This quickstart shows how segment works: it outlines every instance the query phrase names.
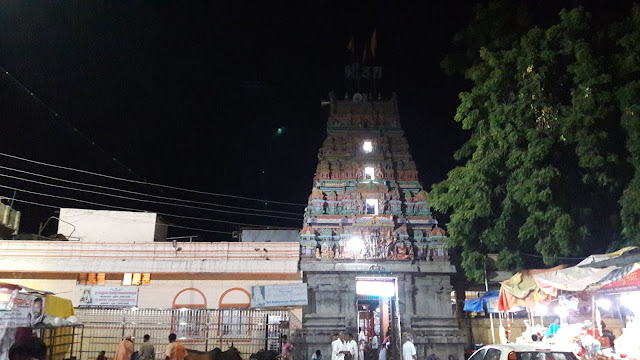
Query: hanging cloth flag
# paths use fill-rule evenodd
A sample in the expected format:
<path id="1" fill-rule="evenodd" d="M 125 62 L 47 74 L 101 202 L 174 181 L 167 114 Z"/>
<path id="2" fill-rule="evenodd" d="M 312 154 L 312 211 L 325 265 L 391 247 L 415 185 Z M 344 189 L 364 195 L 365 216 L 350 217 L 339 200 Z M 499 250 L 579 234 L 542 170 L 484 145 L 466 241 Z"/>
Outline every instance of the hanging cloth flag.
<path id="1" fill-rule="evenodd" d="M 364 65 L 367 59 L 367 48 L 368 47 L 364 46 L 362 58 L 362 64 Z"/>
<path id="2" fill-rule="evenodd" d="M 377 29 L 374 29 L 371 39 L 370 43 L 370 47 L 372 58 L 375 59 L 376 52 L 377 46 L 377 40 L 376 33 Z"/>
<path id="3" fill-rule="evenodd" d="M 354 39 L 353 35 L 352 35 L 347 47 L 347 51 L 353 54 L 355 49 Z"/>

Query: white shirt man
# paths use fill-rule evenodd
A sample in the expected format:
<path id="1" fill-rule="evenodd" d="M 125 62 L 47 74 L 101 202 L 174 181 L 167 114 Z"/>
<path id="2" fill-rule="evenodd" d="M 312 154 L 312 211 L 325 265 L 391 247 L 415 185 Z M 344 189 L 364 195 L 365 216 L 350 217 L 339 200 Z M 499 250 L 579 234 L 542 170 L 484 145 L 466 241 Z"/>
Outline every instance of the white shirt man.
<path id="1" fill-rule="evenodd" d="M 345 347 L 344 336 L 341 332 L 338 334 L 338 338 L 331 343 L 332 351 L 331 356 L 331 360 L 344 360 L 344 351 L 346 351 Z"/>
<path id="2" fill-rule="evenodd" d="M 373 334 L 375 335 L 371 338 L 371 348 L 375 350 L 377 350 L 379 346 L 378 339 L 377 335 Z"/>
<path id="3" fill-rule="evenodd" d="M 358 356 L 359 360 L 364 360 L 364 352 L 365 346 L 367 342 L 367 339 L 363 330 L 360 327 L 360 331 L 358 335 L 358 341 L 359 349 Z"/>
<path id="4" fill-rule="evenodd" d="M 408 334 L 406 337 L 406 341 L 403 346 L 402 348 L 403 360 L 417 360 L 417 354 L 416 349 L 412 341 L 412 335 Z"/>
<path id="5" fill-rule="evenodd" d="M 353 339 L 353 336 L 350 332 L 347 336 L 347 341 L 345 346 L 346 350 L 350 352 L 353 358 L 351 359 L 355 360 L 358 360 L 358 355 L 359 351 L 357 342 Z"/>

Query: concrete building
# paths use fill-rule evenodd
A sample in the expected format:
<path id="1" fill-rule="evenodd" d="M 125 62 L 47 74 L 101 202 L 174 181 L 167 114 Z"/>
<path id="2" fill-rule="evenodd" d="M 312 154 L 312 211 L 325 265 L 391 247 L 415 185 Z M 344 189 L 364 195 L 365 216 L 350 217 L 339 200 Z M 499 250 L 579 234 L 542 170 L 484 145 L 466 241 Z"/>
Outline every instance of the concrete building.
<path id="1" fill-rule="evenodd" d="M 105 350 L 108 357 L 113 357 L 115 346 L 126 333 L 140 338 L 146 333 L 150 333 L 159 353 L 163 351 L 168 333 L 176 332 L 191 349 L 210 350 L 217 346 L 223 348 L 233 343 L 240 349 L 244 358 L 264 347 L 279 346 L 280 320 L 286 320 L 288 325 L 301 317 L 301 307 L 271 308 L 252 308 L 251 287 L 271 285 L 301 284 L 302 277 L 299 267 L 299 244 L 295 242 L 278 242 L 272 237 L 270 242 L 222 242 L 216 243 L 167 241 L 165 225 L 152 213 L 137 213 L 75 209 L 61 209 L 58 233 L 69 240 L 44 241 L 24 240 L 0 240 L 0 281 L 52 292 L 73 302 L 78 316 L 85 324 L 82 360 L 95 358 L 98 351 Z"/>

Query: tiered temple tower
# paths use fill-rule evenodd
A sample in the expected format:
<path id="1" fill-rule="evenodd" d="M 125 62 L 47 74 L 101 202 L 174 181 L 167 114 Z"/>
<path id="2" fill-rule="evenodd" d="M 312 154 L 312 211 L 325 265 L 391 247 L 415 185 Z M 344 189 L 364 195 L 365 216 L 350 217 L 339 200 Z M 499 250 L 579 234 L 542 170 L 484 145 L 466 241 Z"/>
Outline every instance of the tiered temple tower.
<path id="1" fill-rule="evenodd" d="M 445 231 L 437 226 L 437 221 L 432 217 L 427 194 L 418 180 L 418 174 L 400 123 L 396 96 L 386 100 L 370 99 L 369 95 L 357 93 L 350 99 L 340 101 L 330 94 L 330 115 L 327 128 L 327 136 L 318 156 L 319 161 L 314 179 L 314 184 L 304 219 L 304 227 L 301 234 L 301 256 L 322 259 L 432 260 L 437 261 L 448 261 L 448 255 L 443 243 Z"/>
<path id="2" fill-rule="evenodd" d="M 300 235 L 301 253 L 300 267 L 308 287 L 309 304 L 303 308 L 302 329 L 296 333 L 294 340 L 298 357 L 309 358 L 317 348 L 330 357 L 331 335 L 339 330 L 358 334 L 358 328 L 363 328 L 369 341 L 376 333 L 381 341 L 388 333 L 392 339 L 388 359 L 400 359 L 401 333 L 412 332 L 418 351 L 418 358 L 425 359 L 432 353 L 442 359 L 463 359 L 464 338 L 460 333 L 456 315 L 452 309 L 450 276 L 456 271 L 449 261 L 447 250 L 443 243 L 446 233 L 432 216 L 427 194 L 418 180 L 418 173 L 401 126 L 396 95 L 384 99 L 379 95 L 355 92 L 339 100 L 334 93 L 330 94 L 327 136 L 318 156 L 319 160 Z M 347 77 L 368 74 L 382 74 L 379 70 L 350 65 L 345 72 Z"/>

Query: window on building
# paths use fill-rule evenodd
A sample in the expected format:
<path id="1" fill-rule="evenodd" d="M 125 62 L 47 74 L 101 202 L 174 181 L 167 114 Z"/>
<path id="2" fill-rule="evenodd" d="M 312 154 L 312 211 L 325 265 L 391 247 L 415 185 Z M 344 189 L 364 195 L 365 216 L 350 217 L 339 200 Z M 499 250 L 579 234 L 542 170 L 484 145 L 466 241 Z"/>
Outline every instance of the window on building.
<path id="1" fill-rule="evenodd" d="M 372 146 L 372 142 L 370 141 L 364 141 L 363 146 L 363 151 L 368 153 L 372 152 L 373 148 Z"/>
<path id="2" fill-rule="evenodd" d="M 378 215 L 378 200 L 376 199 L 366 199 L 366 214 L 374 215 Z"/>
<path id="3" fill-rule="evenodd" d="M 132 285 L 132 281 L 133 275 L 132 273 L 124 273 L 123 278 L 122 285 L 125 286 Z"/>
<path id="4" fill-rule="evenodd" d="M 141 273 L 133 273 L 132 276 L 131 284 L 134 285 L 140 285 L 141 283 L 141 277 L 142 279 Z"/>
<path id="5" fill-rule="evenodd" d="M 364 179 L 371 180 L 375 180 L 375 168 L 373 167 L 365 167 L 364 170 Z"/>
<path id="6" fill-rule="evenodd" d="M 142 285 L 149 285 L 150 283 L 150 273 L 144 273 L 142 277 Z"/>

